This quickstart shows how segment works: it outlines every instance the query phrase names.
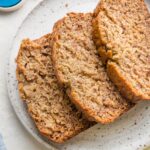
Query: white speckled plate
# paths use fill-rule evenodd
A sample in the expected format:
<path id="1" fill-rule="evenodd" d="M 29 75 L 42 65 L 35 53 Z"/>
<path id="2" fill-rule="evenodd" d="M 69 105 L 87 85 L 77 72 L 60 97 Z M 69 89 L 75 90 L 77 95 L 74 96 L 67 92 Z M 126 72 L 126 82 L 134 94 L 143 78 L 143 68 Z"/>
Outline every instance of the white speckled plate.
<path id="1" fill-rule="evenodd" d="M 23 103 L 20 99 L 18 95 L 16 77 L 15 71 L 16 69 L 15 59 L 17 55 L 20 42 L 24 38 L 30 37 L 31 39 L 35 39 L 51 31 L 54 23 L 60 18 L 64 16 L 68 12 L 74 11 L 81 12 L 88 12 L 93 10 L 97 4 L 98 0 L 45 0 L 34 9 L 28 16 L 24 21 L 18 31 L 14 40 L 12 48 L 10 53 L 10 57 L 8 65 L 8 72 L 7 77 L 8 89 L 10 100 L 15 111 L 18 117 L 22 123 L 25 128 L 42 144 L 46 147 L 50 149 L 55 149 L 54 147 L 64 150 L 135 150 L 142 149 L 150 144 L 150 102 L 141 102 L 134 108 L 126 114 L 121 117 L 120 119 L 109 125 L 103 125 L 99 124 L 73 138 L 66 143 L 62 145 L 58 145 L 51 143 L 46 140 L 41 136 L 39 134 L 26 111 L 26 109 Z M 150 0 L 147 0 L 147 5 L 148 3 L 150 7 Z"/>

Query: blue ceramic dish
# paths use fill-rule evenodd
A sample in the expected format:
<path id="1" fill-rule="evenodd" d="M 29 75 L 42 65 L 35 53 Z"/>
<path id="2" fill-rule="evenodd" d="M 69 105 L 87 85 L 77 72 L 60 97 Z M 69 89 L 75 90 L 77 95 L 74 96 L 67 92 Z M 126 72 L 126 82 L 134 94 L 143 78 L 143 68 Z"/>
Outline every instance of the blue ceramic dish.
<path id="1" fill-rule="evenodd" d="M 16 10 L 20 8 L 25 1 L 26 0 L 0 0 L 0 11 L 3 11 L 8 12 Z"/>
<path id="2" fill-rule="evenodd" d="M 5 7 L 5 8 L 14 6 L 21 2 L 21 0 L 0 0 L 0 7 Z"/>

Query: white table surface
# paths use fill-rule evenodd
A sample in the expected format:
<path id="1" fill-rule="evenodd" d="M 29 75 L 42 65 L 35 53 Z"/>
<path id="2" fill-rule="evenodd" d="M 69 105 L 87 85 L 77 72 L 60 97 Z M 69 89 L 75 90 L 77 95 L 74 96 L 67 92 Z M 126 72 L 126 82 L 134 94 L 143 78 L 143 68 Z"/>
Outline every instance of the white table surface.
<path id="1" fill-rule="evenodd" d="M 10 103 L 9 100 L 7 92 L 5 74 L 6 70 L 7 56 L 9 53 L 9 49 L 10 49 L 13 38 L 16 33 L 17 30 L 23 20 L 27 15 L 41 0 L 28 0 L 23 7 L 19 10 L 15 12 L 11 13 L 1 13 L 0 11 L 0 134 L 2 134 L 7 150 L 47 150 L 37 143 L 38 142 L 33 139 L 20 123 L 20 122 L 16 116 Z"/>

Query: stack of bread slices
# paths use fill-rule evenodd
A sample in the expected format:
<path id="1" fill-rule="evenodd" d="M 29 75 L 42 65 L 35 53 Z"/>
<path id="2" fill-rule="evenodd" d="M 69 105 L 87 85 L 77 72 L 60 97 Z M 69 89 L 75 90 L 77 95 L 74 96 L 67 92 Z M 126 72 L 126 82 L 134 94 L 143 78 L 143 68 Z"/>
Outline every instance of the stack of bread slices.
<path id="1" fill-rule="evenodd" d="M 16 60 L 17 64 L 17 70 L 18 88 L 21 98 L 26 104 L 29 113 L 40 133 L 45 136 L 50 140 L 57 143 L 62 143 L 97 123 L 108 124 L 119 118 L 123 114 L 132 108 L 139 100 L 150 100 L 150 14 L 143 0 L 101 0 L 97 6 L 93 13 L 70 13 L 56 23 L 53 28 L 53 32 L 35 40 L 26 39 L 22 41 L 18 55 Z"/>

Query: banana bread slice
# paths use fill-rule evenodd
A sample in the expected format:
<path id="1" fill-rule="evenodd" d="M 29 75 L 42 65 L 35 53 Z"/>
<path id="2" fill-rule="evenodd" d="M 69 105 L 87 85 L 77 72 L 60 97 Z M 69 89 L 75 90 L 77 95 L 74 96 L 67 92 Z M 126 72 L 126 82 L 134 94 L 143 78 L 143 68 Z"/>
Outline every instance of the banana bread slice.
<path id="1" fill-rule="evenodd" d="M 77 134 L 93 125 L 95 123 L 90 122 L 85 119 L 80 111 L 78 111 L 68 98 L 63 89 L 58 86 L 57 80 L 54 74 L 51 59 L 51 35 L 49 34 L 37 40 L 33 41 L 29 40 L 30 39 L 23 40 L 21 45 L 17 59 L 17 72 L 18 86 L 20 97 L 24 100 L 27 105 L 28 111 L 35 123 L 37 127 L 41 134 L 45 136 L 54 142 L 61 143 L 76 135 Z"/>
<path id="2" fill-rule="evenodd" d="M 118 88 L 122 95 L 128 99 L 135 102 L 139 100 L 150 100 L 150 14 L 143 0 L 102 0 L 97 6 L 94 13 L 93 28 L 94 26 L 94 36 L 101 58 L 106 66 L 108 75 L 110 78 Z"/>
<path id="3" fill-rule="evenodd" d="M 104 68 L 99 60 L 98 52 L 97 51 L 92 38 L 93 29 L 92 26 L 92 14 L 88 13 L 89 14 L 75 13 L 70 13 L 65 17 L 61 20 L 56 23 L 53 29 L 53 42 L 52 59 L 56 75 L 59 81 L 66 89 L 69 96 L 72 101 L 78 108 L 82 110 L 89 119 L 102 123 L 108 123 L 112 122 L 122 114 L 131 108 L 132 104 L 125 99 L 123 99 L 108 78 Z"/>

